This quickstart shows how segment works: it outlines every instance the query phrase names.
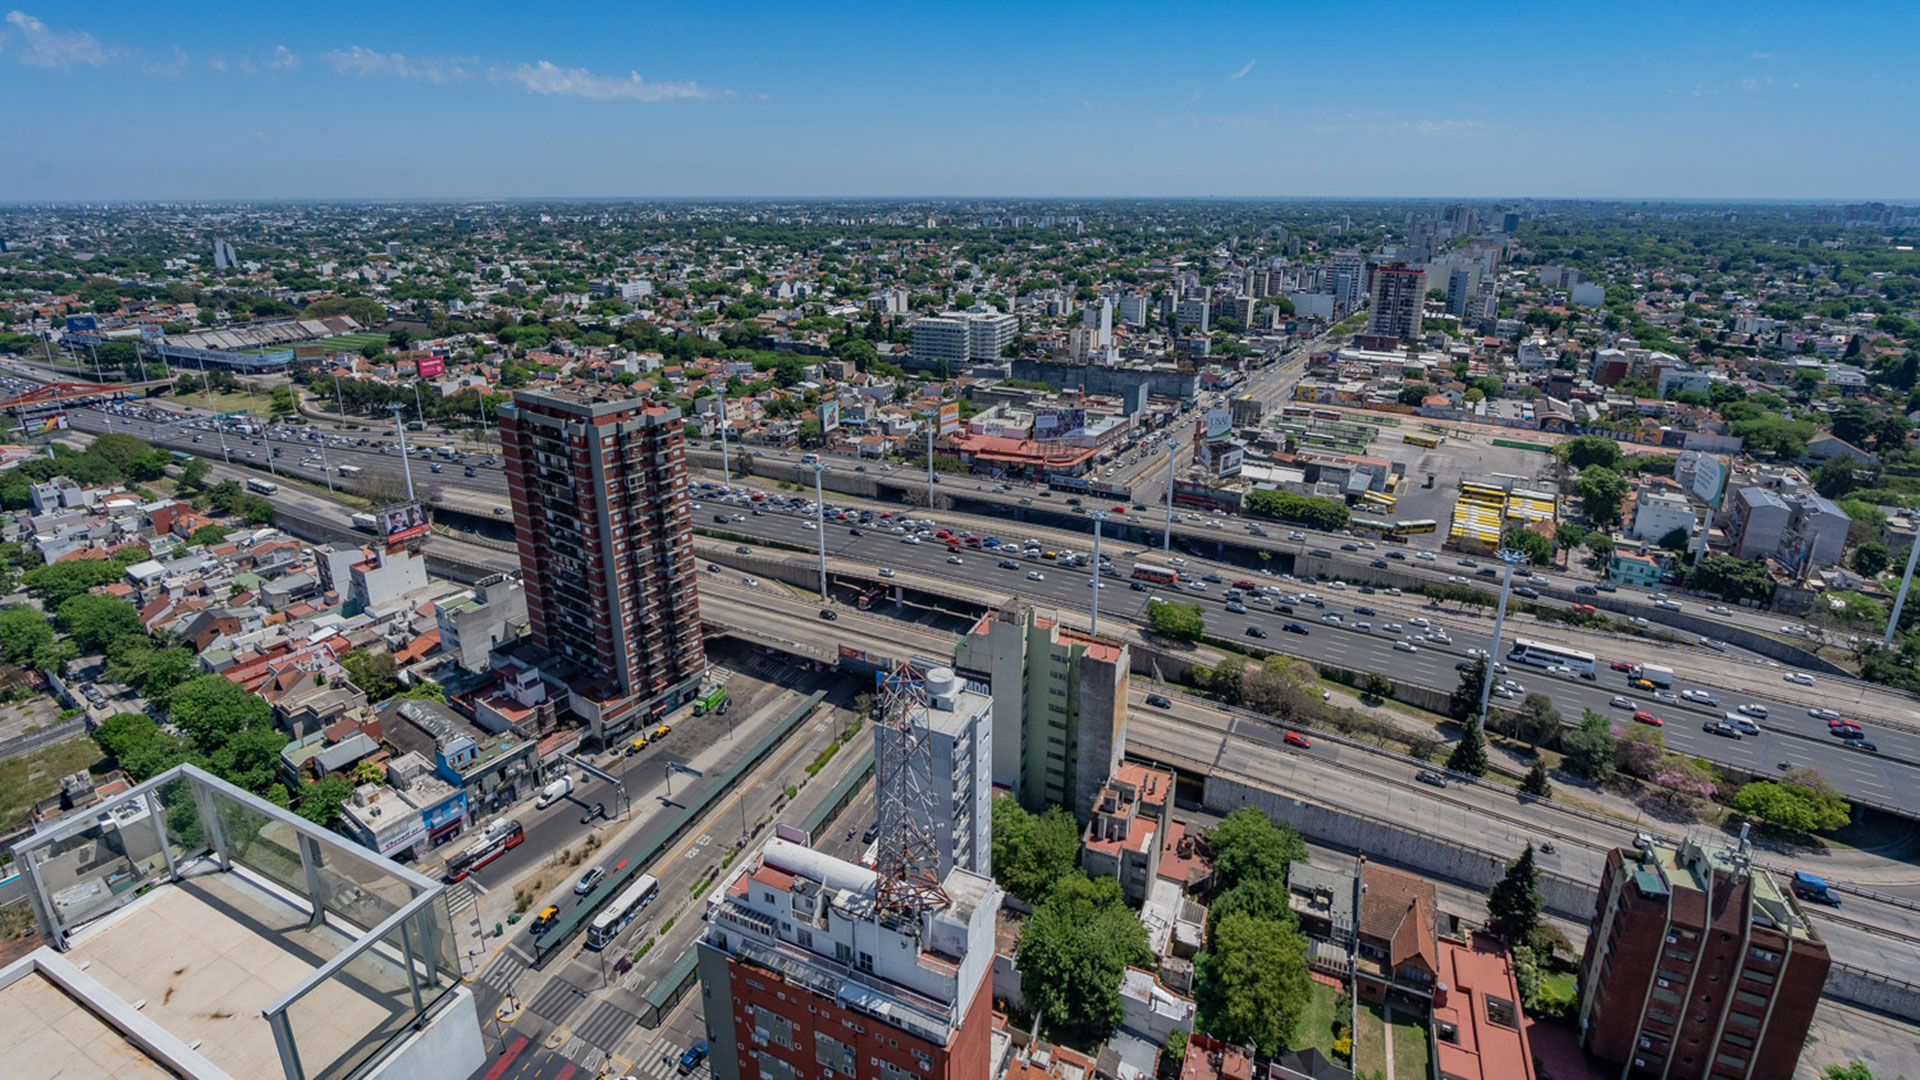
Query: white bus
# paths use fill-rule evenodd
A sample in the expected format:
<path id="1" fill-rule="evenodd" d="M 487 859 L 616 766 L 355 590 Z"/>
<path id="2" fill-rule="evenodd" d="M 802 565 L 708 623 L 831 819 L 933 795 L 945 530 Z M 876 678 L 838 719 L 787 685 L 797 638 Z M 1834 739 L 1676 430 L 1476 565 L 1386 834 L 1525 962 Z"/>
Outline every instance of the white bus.
<path id="1" fill-rule="evenodd" d="M 350 465 L 342 465 L 337 467 L 337 472 L 343 476 L 352 476 L 357 475 L 362 472 L 361 467 Z"/>
<path id="2" fill-rule="evenodd" d="M 1596 660 L 1592 653 L 1525 639 L 1517 638 L 1507 658 L 1511 661 L 1525 663 L 1545 668 L 1557 666 L 1564 666 L 1583 676 L 1594 675 Z"/>
<path id="3" fill-rule="evenodd" d="M 609 945 L 658 896 L 658 881 L 652 876 L 643 874 L 631 886 L 612 901 L 592 922 L 586 942 L 588 948 L 597 951 Z"/>
<path id="4" fill-rule="evenodd" d="M 276 494 L 279 489 L 277 484 L 263 479 L 251 478 L 247 482 L 247 487 L 254 492 L 266 495 Z"/>

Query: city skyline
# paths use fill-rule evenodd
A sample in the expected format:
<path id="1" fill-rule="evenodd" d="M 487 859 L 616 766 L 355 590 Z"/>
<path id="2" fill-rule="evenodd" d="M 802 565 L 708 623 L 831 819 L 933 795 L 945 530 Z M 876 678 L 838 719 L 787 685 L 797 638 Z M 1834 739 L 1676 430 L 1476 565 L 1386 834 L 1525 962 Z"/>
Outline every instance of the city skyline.
<path id="1" fill-rule="evenodd" d="M 1233 4 L 1168 18 L 1150 7 L 1068 5 L 1039 12 L 986 4 L 960 20 L 912 6 L 795 18 L 770 8 L 687 11 L 601 7 L 538 22 L 488 8 L 249 10 L 245 19 L 167 14 L 118 2 L 13 8 L 0 21 L 0 91 L 42 107 L 12 111 L 0 125 L 17 149 L 0 168 L 0 190 L 16 201 L 728 197 L 1403 197 L 1418 191 L 1477 197 L 1793 200 L 1909 197 L 1920 152 L 1910 134 L 1920 113 L 1898 50 L 1920 17 L 1895 5 L 1869 5 L 1852 19 L 1819 21 L 1783 4 L 1746 6 L 1736 17 L 1639 4 L 1604 22 L 1502 4 L 1441 13 L 1395 5 L 1284 13 Z M 954 57 L 933 79 L 927 63 Z"/>

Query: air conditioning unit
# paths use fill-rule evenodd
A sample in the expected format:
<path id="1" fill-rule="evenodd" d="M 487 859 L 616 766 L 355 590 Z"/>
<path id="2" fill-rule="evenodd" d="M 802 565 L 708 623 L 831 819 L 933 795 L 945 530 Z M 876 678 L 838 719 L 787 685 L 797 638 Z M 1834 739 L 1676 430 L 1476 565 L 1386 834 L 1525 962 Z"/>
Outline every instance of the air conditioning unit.
<path id="1" fill-rule="evenodd" d="M 1664 978 L 1661 978 L 1656 980 L 1658 988 L 1668 988 L 1670 984 L 1668 980 Z"/>

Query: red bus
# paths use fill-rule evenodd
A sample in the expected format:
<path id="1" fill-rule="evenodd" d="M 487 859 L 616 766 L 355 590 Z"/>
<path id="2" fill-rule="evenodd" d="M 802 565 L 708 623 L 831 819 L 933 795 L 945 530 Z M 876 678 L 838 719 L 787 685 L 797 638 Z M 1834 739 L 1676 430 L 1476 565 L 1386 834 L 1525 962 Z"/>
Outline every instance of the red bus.
<path id="1" fill-rule="evenodd" d="M 1131 575 L 1133 579 L 1160 585 L 1175 585 L 1178 581 L 1177 573 L 1171 568 L 1137 561 L 1133 566 Z"/>
<path id="2" fill-rule="evenodd" d="M 523 826 L 518 821 L 498 819 L 488 825 L 482 838 L 450 859 L 447 865 L 447 877 L 450 882 L 457 882 L 493 861 L 508 850 L 521 844 L 525 837 Z"/>

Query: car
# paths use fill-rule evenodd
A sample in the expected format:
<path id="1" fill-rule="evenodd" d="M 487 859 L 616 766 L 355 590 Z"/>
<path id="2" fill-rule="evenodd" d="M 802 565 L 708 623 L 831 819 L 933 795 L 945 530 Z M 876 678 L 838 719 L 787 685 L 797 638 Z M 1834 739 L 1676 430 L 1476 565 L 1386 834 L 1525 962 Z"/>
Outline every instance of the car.
<path id="1" fill-rule="evenodd" d="M 678 1065 L 678 1072 L 682 1074 L 690 1073 L 704 1062 L 709 1052 L 709 1043 L 701 1041 L 688 1048 L 680 1057 Z"/>
<path id="2" fill-rule="evenodd" d="M 1026 578 L 1032 581 L 1044 581 L 1044 575 L 1041 571 L 1035 570 L 1027 571 Z"/>
<path id="3" fill-rule="evenodd" d="M 605 868 L 596 866 L 584 874 L 573 890 L 576 896 L 583 896 L 592 891 L 607 875 Z"/>
<path id="4" fill-rule="evenodd" d="M 1387 553 L 1386 558 L 1390 560 L 1405 561 L 1407 557 L 1403 552 L 1395 550 Z"/>
<path id="5" fill-rule="evenodd" d="M 1129 587 L 1131 591 L 1147 591 L 1147 587 L 1145 583 L 1136 580 L 1129 583 Z"/>
<path id="6" fill-rule="evenodd" d="M 1859 740 L 1864 738 L 1864 733 L 1858 725 L 1846 723 L 1829 729 L 1831 734 L 1844 740 Z"/>
<path id="7" fill-rule="evenodd" d="M 1746 716 L 1764 719 L 1769 715 L 1768 709 L 1763 705 L 1755 703 L 1746 703 L 1739 706 L 1736 711 Z"/>
<path id="8" fill-rule="evenodd" d="M 1421 770 L 1416 775 L 1417 781 L 1441 788 L 1446 788 L 1448 783 L 1444 775 L 1434 770 Z"/>
<path id="9" fill-rule="evenodd" d="M 1641 711 L 1636 711 L 1633 718 L 1635 722 L 1657 727 L 1663 726 L 1663 719 L 1643 710 Z"/>
<path id="10" fill-rule="evenodd" d="M 1404 632 L 1404 628 L 1399 623 L 1389 621 L 1382 623 L 1381 628 L 1384 632 L 1398 634 Z"/>
<path id="11" fill-rule="evenodd" d="M 1517 586 L 1512 589 L 1512 594 L 1530 599 L 1535 599 L 1539 598 L 1540 594 L 1537 590 L 1527 586 Z"/>
<path id="12" fill-rule="evenodd" d="M 1633 842 L 1633 846 L 1637 849 L 1646 850 L 1650 848 L 1653 841 L 1652 837 L 1647 832 L 1638 832 Z"/>
<path id="13" fill-rule="evenodd" d="M 1853 750 L 1871 753 L 1877 753 L 1877 745 L 1870 741 L 1863 739 L 1856 739 L 1844 744 Z"/>
<path id="14" fill-rule="evenodd" d="M 1232 601 L 1225 604 L 1225 610 L 1230 613 L 1238 614 L 1242 614 L 1246 613 L 1247 609 L 1245 605 L 1238 601 Z"/>
<path id="15" fill-rule="evenodd" d="M 901 543 L 912 545 L 919 545 L 921 542 L 918 535 L 905 535 L 900 538 Z"/>
<path id="16" fill-rule="evenodd" d="M 1618 587 L 1612 583 L 1608 582 L 1598 582 L 1593 586 L 1597 591 L 1605 593 L 1617 593 Z"/>
<path id="17" fill-rule="evenodd" d="M 1431 627 L 1431 621 L 1421 616 L 1412 616 L 1407 621 L 1408 625 L 1425 629 Z"/>
<path id="18" fill-rule="evenodd" d="M 751 576 L 743 576 L 741 579 L 741 584 L 748 587 L 757 587 L 759 583 L 755 577 Z"/>
<path id="19" fill-rule="evenodd" d="M 947 557 L 946 562 L 951 565 L 962 565 L 963 561 L 961 557 L 957 555 L 951 555 Z"/>
<path id="20" fill-rule="evenodd" d="M 1620 695 L 1614 695 L 1610 700 L 1609 705 L 1612 707 L 1638 711 L 1637 703 L 1631 699 Z"/>
<path id="21" fill-rule="evenodd" d="M 1287 538 L 1291 541 L 1303 541 L 1307 538 L 1303 532 L 1295 531 L 1290 531 Z"/>
<path id="22" fill-rule="evenodd" d="M 1720 703 L 1718 698 L 1710 692 L 1690 689 L 1682 692 L 1681 696 L 1683 700 L 1697 704 L 1713 707 L 1717 707 Z"/>
<path id="23" fill-rule="evenodd" d="M 848 534 L 853 537 L 860 537 L 864 535 L 862 530 L 857 527 L 850 527 L 848 530 Z"/>
<path id="24" fill-rule="evenodd" d="M 1255 625 L 1251 625 L 1246 628 L 1245 632 L 1246 636 L 1261 639 L 1266 639 L 1269 633 L 1262 627 Z"/>
<path id="25" fill-rule="evenodd" d="M 1020 565 L 1017 561 L 1010 559 L 1002 559 L 997 562 L 997 567 L 1001 569 L 1019 569 Z"/>
<path id="26" fill-rule="evenodd" d="M 1283 632 L 1306 636 L 1310 634 L 1309 629 L 1301 623 L 1289 621 L 1283 624 L 1282 628 Z"/>
<path id="27" fill-rule="evenodd" d="M 747 555 L 752 553 L 752 549 L 748 546 L 744 545 L 736 546 L 736 554 Z"/>
<path id="28" fill-rule="evenodd" d="M 878 572 L 879 576 L 885 578 L 891 578 L 895 576 L 895 571 L 889 567 L 881 567 Z"/>
<path id="29" fill-rule="evenodd" d="M 1814 676 L 1806 672 L 1794 671 L 1786 673 L 1783 677 L 1784 681 L 1799 685 L 1811 687 L 1816 685 L 1816 680 Z"/>
<path id="30" fill-rule="evenodd" d="M 1321 616 L 1321 622 L 1329 624 L 1338 624 L 1342 622 L 1342 618 L 1341 614 L 1329 612 Z"/>
<path id="31" fill-rule="evenodd" d="M 1340 545 L 1340 550 L 1347 552 L 1356 552 L 1360 550 L 1357 545 L 1350 543 L 1347 543 Z"/>
<path id="32" fill-rule="evenodd" d="M 1630 673 L 1635 669 L 1632 663 L 1624 661 L 1614 661 L 1609 664 L 1611 670 L 1627 673 Z"/>
<path id="33" fill-rule="evenodd" d="M 1282 740 L 1288 745 L 1304 749 L 1311 749 L 1311 741 L 1309 737 L 1297 732 L 1287 731 Z"/>
<path id="34" fill-rule="evenodd" d="M 1307 554 L 1317 557 L 1328 558 L 1332 557 L 1332 552 L 1324 548 L 1313 548 Z"/>
<path id="35" fill-rule="evenodd" d="M 554 905 L 547 905 L 531 920 L 530 933 L 536 937 L 545 933 L 559 917 L 559 908 Z"/>
<path id="36" fill-rule="evenodd" d="M 1166 709 L 1171 708 L 1171 700 L 1162 695 L 1150 693 L 1144 698 L 1147 705 L 1157 708 Z"/>
<path id="37" fill-rule="evenodd" d="M 1425 551 L 1417 552 L 1415 557 L 1422 561 L 1436 561 L 1437 557 L 1433 552 Z"/>
<path id="38" fill-rule="evenodd" d="M 1724 720 L 1744 734 L 1758 734 L 1760 730 L 1759 726 L 1752 720 L 1736 713 L 1724 713 Z"/>
<path id="39" fill-rule="evenodd" d="M 1742 738 L 1742 734 L 1735 726 L 1724 721 L 1708 721 L 1703 724 L 1703 731 L 1719 736 L 1738 740 Z"/>
<path id="40" fill-rule="evenodd" d="M 1355 614 L 1367 616 L 1377 616 L 1378 613 L 1376 609 L 1368 605 L 1356 605 L 1353 609 Z"/>
<path id="41" fill-rule="evenodd" d="M 1584 584 L 1576 587 L 1576 592 L 1582 595 L 1597 595 L 1598 591 L 1594 585 L 1588 584 Z"/>
<path id="42" fill-rule="evenodd" d="M 601 802 L 596 802 L 583 813 L 579 823 L 585 826 L 597 818 L 605 818 L 607 814 L 605 804 Z"/>
<path id="43" fill-rule="evenodd" d="M 1706 610 L 1711 614 L 1723 616 L 1729 615 L 1732 613 L 1730 609 L 1722 605 L 1711 605 Z"/>
<path id="44" fill-rule="evenodd" d="M 1652 695 L 1656 700 L 1666 704 L 1680 704 L 1680 698 L 1675 694 L 1670 691 L 1664 690 L 1655 690 Z"/>
<path id="45" fill-rule="evenodd" d="M 1414 653 L 1418 651 L 1418 647 L 1412 642 L 1408 640 L 1402 639 L 1394 642 L 1393 646 L 1394 650 L 1403 652 Z"/>
<path id="46" fill-rule="evenodd" d="M 1222 576 L 1216 573 L 1209 573 L 1202 576 L 1201 580 L 1210 584 L 1221 583 L 1225 582 Z"/>
<path id="47" fill-rule="evenodd" d="M 1842 716 L 1839 712 L 1822 707 L 1812 707 L 1807 710 L 1808 715 L 1813 718 L 1826 720 L 1830 722 L 1842 720 Z"/>

